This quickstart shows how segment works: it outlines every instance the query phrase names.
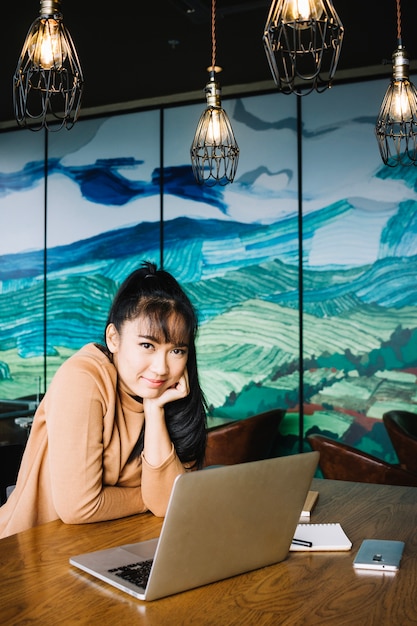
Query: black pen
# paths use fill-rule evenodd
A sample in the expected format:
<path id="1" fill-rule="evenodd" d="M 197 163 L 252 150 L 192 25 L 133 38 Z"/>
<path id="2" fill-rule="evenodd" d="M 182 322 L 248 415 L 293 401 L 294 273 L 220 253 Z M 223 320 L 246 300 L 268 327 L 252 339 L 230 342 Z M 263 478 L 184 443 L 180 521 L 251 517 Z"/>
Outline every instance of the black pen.
<path id="1" fill-rule="evenodd" d="M 313 543 L 311 541 L 294 538 L 293 537 L 292 542 L 293 544 L 311 548 L 313 545 Z"/>

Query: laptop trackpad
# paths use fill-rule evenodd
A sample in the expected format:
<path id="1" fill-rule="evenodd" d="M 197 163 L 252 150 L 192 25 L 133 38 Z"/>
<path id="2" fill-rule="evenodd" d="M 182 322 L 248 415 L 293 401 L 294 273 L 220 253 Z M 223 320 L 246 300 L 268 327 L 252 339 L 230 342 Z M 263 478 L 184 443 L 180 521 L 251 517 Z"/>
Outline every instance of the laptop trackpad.
<path id="1" fill-rule="evenodd" d="M 132 544 L 128 544 L 117 547 L 71 557 L 70 562 L 89 572 L 97 571 L 103 573 L 108 572 L 111 568 L 129 565 L 130 563 L 152 559 L 153 560 L 159 538 Z"/>
<path id="2" fill-rule="evenodd" d="M 126 544 L 122 546 L 123 550 L 124 550 L 142 559 L 150 559 L 154 558 L 155 553 L 159 538 L 155 538 L 147 541 L 137 542 L 139 543 Z"/>

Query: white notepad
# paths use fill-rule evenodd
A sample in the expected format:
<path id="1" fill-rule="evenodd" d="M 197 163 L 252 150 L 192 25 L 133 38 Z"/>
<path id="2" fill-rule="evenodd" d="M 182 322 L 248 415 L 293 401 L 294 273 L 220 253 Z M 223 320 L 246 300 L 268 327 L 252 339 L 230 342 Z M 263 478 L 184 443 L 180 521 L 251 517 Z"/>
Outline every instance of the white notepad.
<path id="1" fill-rule="evenodd" d="M 352 544 L 339 523 L 315 524 L 302 523 L 298 524 L 293 538 L 306 542 L 311 542 L 311 546 L 292 543 L 290 549 L 292 551 L 346 551 L 351 549 Z"/>

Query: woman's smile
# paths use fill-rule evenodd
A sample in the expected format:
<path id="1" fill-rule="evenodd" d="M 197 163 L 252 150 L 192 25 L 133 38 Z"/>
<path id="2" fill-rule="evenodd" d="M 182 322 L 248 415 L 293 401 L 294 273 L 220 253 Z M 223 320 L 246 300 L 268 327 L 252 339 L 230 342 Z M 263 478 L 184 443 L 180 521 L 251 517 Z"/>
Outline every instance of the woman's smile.
<path id="1" fill-rule="evenodd" d="M 166 381 L 161 379 L 154 379 L 148 378 L 144 376 L 141 376 L 141 379 L 147 383 L 150 387 L 157 388 L 161 387 Z"/>

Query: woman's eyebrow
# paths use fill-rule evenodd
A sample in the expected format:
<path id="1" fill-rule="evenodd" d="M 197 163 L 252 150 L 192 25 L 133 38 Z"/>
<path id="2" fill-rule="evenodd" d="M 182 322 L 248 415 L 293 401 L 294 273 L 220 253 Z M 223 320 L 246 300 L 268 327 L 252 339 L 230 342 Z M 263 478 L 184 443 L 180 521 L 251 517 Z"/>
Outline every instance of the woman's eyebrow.
<path id="1" fill-rule="evenodd" d="M 155 337 L 151 335 L 138 334 L 138 339 L 143 339 L 149 341 L 151 341 L 159 343 L 158 339 Z"/>
<path id="2" fill-rule="evenodd" d="M 185 341 L 171 342 L 161 341 L 157 338 L 151 335 L 147 335 L 139 334 L 137 339 L 142 339 L 148 341 L 149 341 L 160 344 L 165 343 L 170 343 L 175 346 L 178 347 L 189 347 L 189 343 Z"/>

